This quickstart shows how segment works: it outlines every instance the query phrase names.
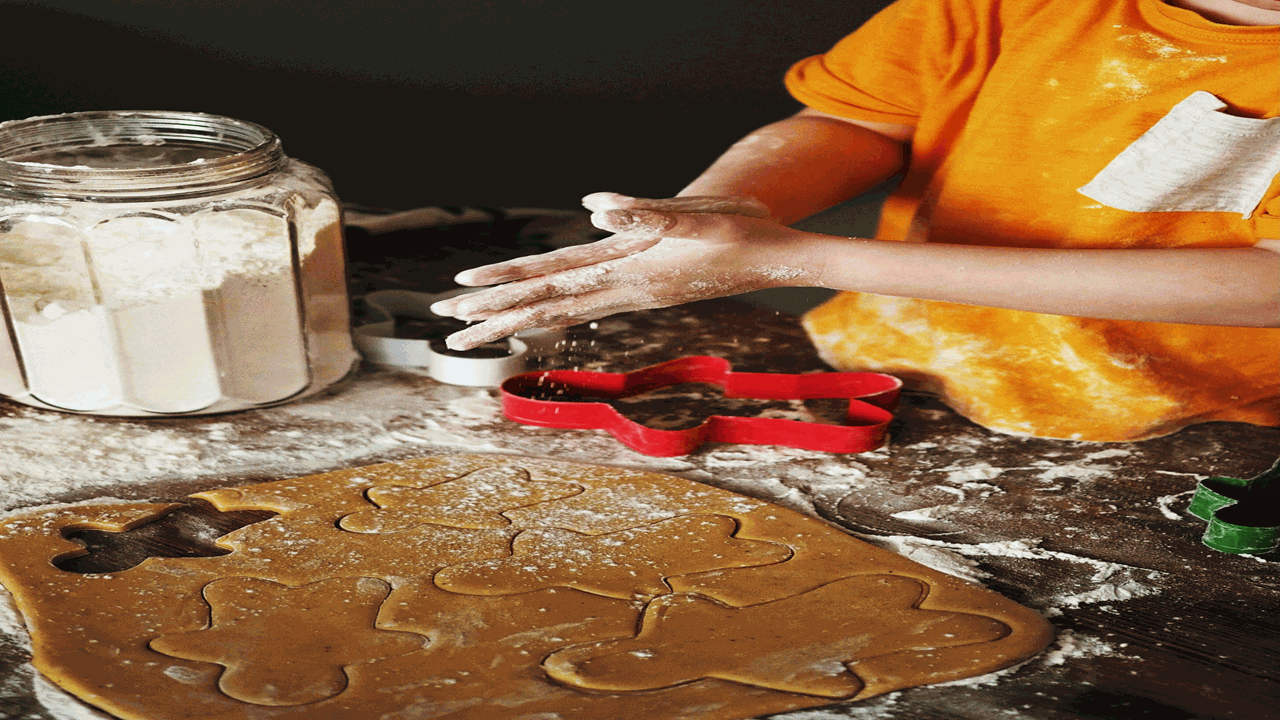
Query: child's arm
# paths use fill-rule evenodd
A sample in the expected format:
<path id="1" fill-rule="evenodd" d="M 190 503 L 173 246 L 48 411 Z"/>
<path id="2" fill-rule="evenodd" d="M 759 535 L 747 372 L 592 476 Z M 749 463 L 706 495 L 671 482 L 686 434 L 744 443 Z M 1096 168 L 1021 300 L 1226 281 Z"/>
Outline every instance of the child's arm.
<path id="1" fill-rule="evenodd" d="M 597 226 L 620 234 L 595 244 L 460 273 L 461 284 L 511 283 L 436 305 L 436 312 L 484 322 L 449 338 L 454 348 L 471 347 L 529 327 L 570 325 L 619 312 L 658 307 L 771 287 L 815 286 L 1076 316 L 1212 325 L 1280 326 L 1280 268 L 1279 241 L 1267 241 L 1254 248 L 1219 249 L 1059 250 L 887 242 L 836 237 L 798 231 L 783 225 L 876 184 L 898 169 L 901 143 L 894 133 L 910 133 L 905 126 L 869 127 L 806 113 L 752 134 L 765 139 L 740 142 L 685 191 L 716 194 L 722 197 L 648 201 L 600 193 L 587 199 Z M 850 164 L 848 152 L 859 152 L 867 161 Z"/>
<path id="2" fill-rule="evenodd" d="M 692 183 L 680 192 L 678 196 L 746 196 L 756 199 L 770 209 L 770 217 L 784 224 L 791 224 L 870 190 L 902 169 L 905 162 L 905 144 L 911 137 L 913 128 L 908 125 L 854 121 L 807 109 L 790 118 L 761 128 L 736 143 Z"/>
<path id="3" fill-rule="evenodd" d="M 700 238 L 702 243 L 729 243 L 750 257 L 763 242 L 789 246 L 790 258 L 780 266 L 802 269 L 806 285 L 1072 316 L 1175 323 L 1261 327 L 1280 326 L 1280 240 L 1265 240 L 1251 248 L 1111 249 L 1051 249 L 888 242 L 803 233 L 764 220 L 724 215 L 663 213 L 648 211 L 611 211 L 594 217 L 605 230 L 628 231 L 637 226 L 652 227 L 665 238 Z"/>

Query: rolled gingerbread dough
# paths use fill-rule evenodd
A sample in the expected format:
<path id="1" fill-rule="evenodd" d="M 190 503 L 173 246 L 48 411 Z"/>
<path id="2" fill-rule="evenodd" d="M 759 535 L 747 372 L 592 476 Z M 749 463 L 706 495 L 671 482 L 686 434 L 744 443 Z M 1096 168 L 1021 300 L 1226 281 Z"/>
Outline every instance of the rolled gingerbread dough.
<path id="1" fill-rule="evenodd" d="M 196 494 L 222 511 L 267 510 L 278 514 L 218 539 L 231 554 L 215 557 L 153 557 L 128 570 L 106 574 L 60 571 L 54 561 L 87 552 L 65 536 L 83 528 L 123 532 L 164 515 L 174 504 L 77 505 L 41 509 L 0 523 L 0 581 L 11 591 L 33 638 L 33 664 L 54 683 L 92 705 L 126 720 L 315 720 L 697 718 L 729 720 L 870 697 L 908 687 L 964 678 L 1008 667 L 1043 650 L 1052 635 L 1041 616 L 998 595 L 853 539 L 829 525 L 767 503 L 668 475 L 508 456 L 447 455 Z"/>

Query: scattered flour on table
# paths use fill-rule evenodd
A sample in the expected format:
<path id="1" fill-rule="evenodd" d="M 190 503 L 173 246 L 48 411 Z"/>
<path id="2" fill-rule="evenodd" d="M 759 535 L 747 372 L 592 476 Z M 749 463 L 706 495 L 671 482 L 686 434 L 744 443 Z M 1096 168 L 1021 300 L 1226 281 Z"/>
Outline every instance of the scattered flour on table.
<path id="1" fill-rule="evenodd" d="M 893 720 L 898 717 L 896 711 L 901 692 L 893 692 L 856 703 L 852 705 L 826 709 L 821 708 L 795 711 L 781 715 L 788 720 Z"/>
<path id="2" fill-rule="evenodd" d="M 1116 647 L 1098 638 L 1069 629 L 1065 629 L 1058 632 L 1055 642 L 1041 654 L 1020 663 L 998 671 L 968 678 L 937 684 L 931 687 L 978 687 L 995 685 L 1005 678 L 1015 674 L 1028 665 L 1040 665 L 1050 667 L 1064 665 L 1068 660 L 1104 656 L 1116 656 Z"/>
<path id="3" fill-rule="evenodd" d="M 1031 465 L 1023 467 L 997 468 L 983 461 L 956 463 L 936 471 L 948 473 L 943 482 L 955 484 L 973 481 L 991 480 L 1011 471 L 1036 471 L 1036 479 L 1050 481 L 1065 477 L 1082 480 L 1090 480 L 1105 476 L 1115 471 L 1114 465 L 1098 464 L 1099 460 L 1131 456 L 1131 451 L 1117 448 L 1112 448 L 1091 453 L 1074 462 L 1066 463 L 1047 459 L 1035 461 Z M 954 452 L 974 450 L 986 444 L 981 439 L 965 436 L 953 437 L 943 449 Z M 913 449 L 930 449 L 939 447 L 936 443 L 920 443 L 909 447 Z"/>
<path id="4" fill-rule="evenodd" d="M 0 585 L 0 633 L 22 649 L 28 652 L 32 650 L 31 640 L 25 624 L 11 594 L 4 587 Z"/>
<path id="5" fill-rule="evenodd" d="M 1195 493 L 1194 489 L 1159 497 L 1156 501 L 1156 506 L 1164 517 L 1171 520 L 1183 520 L 1182 516 L 1171 508 L 1173 504 L 1183 498 L 1189 497 Z"/>
<path id="6" fill-rule="evenodd" d="M 1010 468 L 1006 470 L 1029 470 L 1038 471 L 1035 478 L 1043 482 L 1051 482 L 1064 478 L 1085 481 L 1107 478 L 1117 470 L 1111 464 L 1097 464 L 1098 460 L 1131 456 L 1131 451 L 1115 448 L 1092 452 L 1076 462 L 1064 463 L 1047 460 L 1035 461 L 1027 468 Z"/>
<path id="7" fill-rule="evenodd" d="M 894 513 L 889 516 L 900 520 L 915 521 L 928 521 L 941 519 L 951 514 L 955 510 L 955 505 L 936 505 L 927 507 Z"/>
<path id="8" fill-rule="evenodd" d="M 41 704 L 55 720 L 116 720 L 115 717 L 93 708 L 67 693 L 37 673 L 33 679 L 33 688 L 35 696 Z"/>
<path id="9" fill-rule="evenodd" d="M 696 469 L 689 463 L 685 477 L 707 481 L 718 487 L 778 504 L 806 515 L 822 517 L 821 508 L 833 508 L 844 498 L 871 485 L 871 469 L 848 456 L 779 446 L 753 446 L 742 449 L 731 447 L 701 452 L 700 457 L 703 469 Z M 785 467 L 785 475 L 761 473 L 760 467 Z"/>
<path id="10" fill-rule="evenodd" d="M 1040 539 L 1033 539 L 971 544 L 949 542 L 912 536 L 879 536 L 859 535 L 860 539 L 894 552 L 939 571 L 980 584 L 983 579 L 991 577 L 973 557 L 1002 557 L 1034 560 L 1061 561 L 1084 566 L 1085 573 L 1073 575 L 1065 586 L 1035 599 L 1032 604 L 1051 616 L 1061 613 L 1062 608 L 1074 608 L 1083 605 L 1118 602 L 1157 594 L 1161 591 L 1158 582 L 1165 575 L 1160 572 L 1039 548 Z"/>
<path id="11" fill-rule="evenodd" d="M 1098 464 L 1099 460 L 1130 456 L 1130 451 L 1117 448 L 1095 451 L 1074 462 L 1064 463 L 1046 459 L 1021 467 L 996 467 L 985 461 L 958 462 L 930 471 L 945 474 L 939 483 L 931 485 L 925 489 L 951 494 L 955 501 L 904 510 L 890 515 L 896 519 L 911 522 L 931 523 L 944 520 L 955 511 L 969 509 L 965 505 L 972 497 L 983 498 L 1007 492 L 1002 488 L 990 482 L 1009 473 L 1032 474 L 1028 476 L 1030 480 L 1048 484 L 1064 479 L 1087 482 L 1108 478 L 1117 470 L 1110 464 Z M 949 439 L 943 449 L 949 451 L 975 451 L 984 444 L 979 438 L 959 436 Z M 911 444 L 910 449 L 934 449 L 940 447 L 936 442 Z M 1038 488 L 1046 491 L 1061 490 L 1061 484 L 1052 487 Z"/>
<path id="12" fill-rule="evenodd" d="M 1069 660 L 1107 655 L 1114 655 L 1116 647 L 1098 638 L 1076 632 L 1068 629 L 1060 632 L 1056 641 L 1045 654 L 1037 660 L 1047 666 L 1054 666 L 1061 665 Z"/>
<path id="13" fill-rule="evenodd" d="M 1060 614 L 1063 608 L 1119 602 L 1159 593 L 1163 573 L 1041 548 L 1039 538 L 987 543 L 965 544 L 911 536 L 878 537 L 870 536 L 862 538 L 938 570 L 977 583 L 990 577 L 975 558 L 1017 558 L 1036 561 L 1065 561 L 1067 570 L 1081 565 L 1084 572 L 1070 571 L 1067 577 L 1050 583 L 1032 603 L 1048 615 Z M 1063 463 L 1047 459 L 1034 462 L 1026 467 L 998 468 L 984 462 L 959 463 L 937 470 L 946 474 L 943 483 L 931 488 L 957 495 L 957 502 L 964 502 L 972 491 L 980 496 L 1004 491 L 987 482 L 1012 471 L 1031 472 L 1031 480 L 1048 483 L 1069 479 L 1088 483 L 1111 476 L 1116 468 L 1102 461 L 1131 456 L 1131 451 L 1119 448 L 1109 448 L 1090 453 L 1075 462 Z M 895 519 L 925 523 L 943 520 L 961 506 L 957 504 L 936 504 L 892 514 Z M 1157 505 L 1166 518 L 1181 519 L 1169 508 L 1170 504 L 1187 493 L 1180 493 L 1158 499 Z"/>
<path id="14" fill-rule="evenodd" d="M 515 426 L 505 419 L 495 390 L 407 384 L 395 371 L 364 370 L 337 393 L 252 412 L 251 423 L 229 422 L 214 416 L 173 421 L 100 418 L 17 407 L 0 419 L 0 511 L 103 494 L 129 495 L 130 485 L 173 485 L 173 496 L 207 480 L 251 476 L 301 476 L 356 464 L 407 458 L 433 452 L 527 453 L 658 471 L 691 470 L 693 465 L 677 459 L 649 458 L 634 452 L 603 433 Z"/>
<path id="15" fill-rule="evenodd" d="M 992 576 L 980 568 L 978 562 L 948 548 L 944 543 L 911 536 L 891 536 L 885 537 L 860 535 L 859 538 L 869 543 L 893 552 L 932 569 L 978 584 L 983 580 Z"/>
<path id="16" fill-rule="evenodd" d="M 943 481 L 950 484 L 962 484 L 968 482 L 995 479 L 1005 472 L 1005 469 L 994 467 L 985 462 L 971 463 L 959 468 L 945 468 L 939 471 L 949 473 Z"/>

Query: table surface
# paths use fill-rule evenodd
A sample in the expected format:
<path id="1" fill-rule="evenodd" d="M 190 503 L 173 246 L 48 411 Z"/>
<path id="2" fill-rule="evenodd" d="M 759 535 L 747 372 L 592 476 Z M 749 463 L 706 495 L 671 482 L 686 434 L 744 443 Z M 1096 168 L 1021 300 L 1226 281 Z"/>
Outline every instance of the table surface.
<path id="1" fill-rule="evenodd" d="M 996 718 L 1280 718 L 1280 578 L 1276 557 L 1225 555 L 1200 544 L 1203 525 L 1184 512 L 1197 480 L 1210 476 L 1251 477 L 1269 466 L 1280 450 L 1280 429 L 1214 422 L 1141 443 L 1100 444 L 1025 438 L 991 433 L 965 420 L 928 395 L 906 394 L 885 447 L 869 453 L 842 455 L 767 446 L 707 445 L 687 457 L 653 458 L 630 451 L 601 431 L 525 427 L 503 419 L 495 390 L 440 385 L 419 371 L 364 366 L 332 392 L 279 407 L 228 415 L 157 420 L 113 419 L 57 414 L 0 402 L 0 511 L 105 497 L 152 501 L 177 501 L 192 492 L 442 453 L 483 452 L 546 457 L 670 473 L 787 506 L 837 525 L 864 540 L 901 552 L 924 564 L 963 576 L 1045 613 L 1058 633 L 1049 651 L 1013 669 L 949 685 L 912 689 L 857 703 L 774 716 L 780 720 Z M 544 359 L 547 366 L 623 372 L 693 353 L 725 357 L 740 371 L 795 373 L 825 370 L 793 317 L 726 300 L 612 317 L 574 330 L 562 353 Z M 500 256 L 492 233 L 455 228 L 407 251 L 404 245 L 352 248 L 352 284 L 356 293 L 391 287 L 440 290 L 453 270 Z M 79 718 L 32 688 L 29 654 L 14 637 L 0 636 L 0 718 Z M 697 393 L 665 411 L 696 416 L 720 400 Z M 191 543 L 189 535 L 135 541 L 175 547 Z M 196 528 L 210 520 L 195 511 L 186 522 Z M 814 410 L 796 406 L 781 410 L 801 414 Z"/>

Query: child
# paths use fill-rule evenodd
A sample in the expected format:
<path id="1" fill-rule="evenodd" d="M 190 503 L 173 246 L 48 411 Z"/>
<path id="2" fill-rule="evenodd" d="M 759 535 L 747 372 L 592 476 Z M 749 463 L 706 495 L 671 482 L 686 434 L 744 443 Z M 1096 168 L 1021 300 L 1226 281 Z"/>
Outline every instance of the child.
<path id="1" fill-rule="evenodd" d="M 1092 441 L 1126 441 L 1167 434 L 1192 423 L 1221 420 L 1280 426 L 1280 127 L 1280 61 L 1280 0 L 898 0 L 826 54 L 799 62 L 787 76 L 788 89 L 809 108 L 740 140 L 676 198 L 653 201 L 600 192 L 583 199 L 597 226 L 619 234 L 596 243 L 466 271 L 459 284 L 501 286 L 437 304 L 437 313 L 483 322 L 449 338 L 452 347 L 470 347 L 532 326 L 564 326 L 612 314 L 779 286 L 812 286 L 847 290 L 802 320 L 824 359 L 837 369 L 891 372 L 932 391 L 972 420 L 1001 432 Z M 904 180 L 885 205 L 875 241 L 795 231 L 786 226 L 875 186 L 905 168 Z"/>

